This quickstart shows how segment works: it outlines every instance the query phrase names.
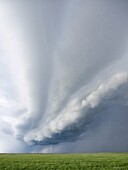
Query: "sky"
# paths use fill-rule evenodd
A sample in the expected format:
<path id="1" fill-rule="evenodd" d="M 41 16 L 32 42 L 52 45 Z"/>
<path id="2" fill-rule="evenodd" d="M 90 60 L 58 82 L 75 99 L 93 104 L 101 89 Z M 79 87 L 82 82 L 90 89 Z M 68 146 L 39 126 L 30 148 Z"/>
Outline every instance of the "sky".
<path id="1" fill-rule="evenodd" d="M 111 152 L 128 152 L 128 57 L 128 0 L 37 0 L 0 0 L 0 153 L 68 153 Z"/>

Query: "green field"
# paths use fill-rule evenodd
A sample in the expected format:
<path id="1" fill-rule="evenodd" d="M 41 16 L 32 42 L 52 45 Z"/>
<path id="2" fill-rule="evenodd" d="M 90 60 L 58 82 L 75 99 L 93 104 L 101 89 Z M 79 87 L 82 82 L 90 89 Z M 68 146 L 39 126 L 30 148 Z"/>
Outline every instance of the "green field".
<path id="1" fill-rule="evenodd" d="M 120 170 L 128 170 L 128 153 L 107 154 L 103 154 L 101 153 L 99 154 L 0 154 L 0 170 L 21 170 L 42 170 L 40 169 L 49 170 L 53 170 L 51 169 L 60 170 L 70 170 L 68 169 L 75 170 L 94 170 L 92 169 L 101 170 Z"/>

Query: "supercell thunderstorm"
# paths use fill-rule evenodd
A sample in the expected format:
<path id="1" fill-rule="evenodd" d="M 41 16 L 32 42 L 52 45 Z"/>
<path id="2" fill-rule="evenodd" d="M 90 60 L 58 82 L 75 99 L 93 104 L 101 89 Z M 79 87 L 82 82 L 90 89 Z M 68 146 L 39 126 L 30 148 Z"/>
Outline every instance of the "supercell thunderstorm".
<path id="1" fill-rule="evenodd" d="M 0 2 L 0 139 L 0 152 L 75 152 L 116 151 L 128 151 L 128 137 L 127 133 L 128 109 L 128 32 L 127 16 L 128 18 L 127 5 L 127 1 L 97 1 L 91 0 L 49 1 L 33 1 L 26 1 L 6 0 Z M 16 146 L 21 149 L 15 149 Z"/>

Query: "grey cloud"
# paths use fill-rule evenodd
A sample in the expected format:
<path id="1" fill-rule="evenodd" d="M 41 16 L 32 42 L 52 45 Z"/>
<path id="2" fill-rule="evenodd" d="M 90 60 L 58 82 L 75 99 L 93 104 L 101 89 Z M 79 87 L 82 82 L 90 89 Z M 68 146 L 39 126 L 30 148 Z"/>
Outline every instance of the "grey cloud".
<path id="1" fill-rule="evenodd" d="M 85 151 L 104 151 L 104 146 L 106 151 L 114 151 L 113 147 L 114 143 L 113 141 L 118 140 L 119 150 L 121 151 L 127 150 L 127 135 L 124 136 L 120 135 L 127 127 L 126 123 L 127 117 L 127 75 L 128 71 L 127 66 L 128 56 L 127 44 L 128 46 L 127 1 L 119 1 L 115 0 L 111 1 L 100 0 L 96 1 L 92 0 L 50 1 L 33 1 L 19 1 L 13 0 L 10 2 L 7 0 L 1 2 L 0 19 L 0 31 L 2 54 L 0 57 L 0 77 L 0 102 L 3 103 L 0 109 L 1 119 L 1 129 L 6 130 L 2 123 L 6 118 L 12 133 L 16 137 L 24 143 L 24 142 L 36 145 L 45 145 L 45 146 L 28 146 L 28 151 L 41 151 L 42 147 L 45 151 L 54 152 L 68 152 L 64 146 L 65 143 L 73 151 L 73 146 L 78 146 L 82 144 L 81 148 L 74 150 L 74 152 L 82 152 L 82 148 L 85 144 Z M 119 126 L 121 126 L 119 119 L 124 120 L 124 125 L 120 130 Z M 111 142 L 106 139 L 112 137 L 115 132 L 114 140 Z M 3 64 L 3 55 L 6 59 L 6 64 Z M 96 135 L 92 132 L 95 128 Z M 116 121 L 112 122 L 115 116 Z M 119 79 L 114 75 L 119 75 Z M 124 143 L 124 148 L 120 145 Z M 98 142 L 91 141 L 96 139 Z M 55 145 L 47 147 L 46 145 Z M 115 146 L 115 152 L 118 150 Z M 28 144 L 24 144 L 26 148 Z"/>

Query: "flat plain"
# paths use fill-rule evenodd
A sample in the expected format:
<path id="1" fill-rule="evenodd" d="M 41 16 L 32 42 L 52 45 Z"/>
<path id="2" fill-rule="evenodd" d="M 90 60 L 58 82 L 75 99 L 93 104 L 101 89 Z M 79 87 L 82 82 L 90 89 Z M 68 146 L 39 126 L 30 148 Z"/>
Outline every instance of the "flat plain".
<path id="1" fill-rule="evenodd" d="M 128 153 L 100 153 L 96 154 L 0 154 L 0 170 L 95 170 L 128 170 Z"/>

